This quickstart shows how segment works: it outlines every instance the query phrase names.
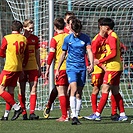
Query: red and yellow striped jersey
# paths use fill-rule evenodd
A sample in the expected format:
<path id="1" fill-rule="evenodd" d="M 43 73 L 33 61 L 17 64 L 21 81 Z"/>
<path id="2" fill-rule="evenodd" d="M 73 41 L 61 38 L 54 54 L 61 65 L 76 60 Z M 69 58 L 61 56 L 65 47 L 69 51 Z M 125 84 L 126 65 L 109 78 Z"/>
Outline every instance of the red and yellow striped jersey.
<path id="1" fill-rule="evenodd" d="M 22 64 L 24 56 L 25 48 L 26 50 L 27 41 L 26 37 L 25 37 L 22 35 L 18 33 L 14 33 L 4 36 L 4 39 L 3 37 L 2 42 L 1 49 L 6 52 L 6 58 L 4 68 L 4 70 L 12 72 L 22 71 Z"/>
<path id="2" fill-rule="evenodd" d="M 29 53 L 29 57 L 27 65 L 24 67 L 24 70 L 32 70 L 37 69 L 36 55 L 36 51 L 39 47 L 39 38 L 36 36 L 32 34 L 29 34 L 31 35 L 27 38 L 27 42 Z"/>
<path id="3" fill-rule="evenodd" d="M 106 49 L 105 42 L 106 38 L 101 36 L 100 34 L 97 34 L 93 39 L 91 43 L 92 49 L 92 51 L 94 58 L 99 59 L 99 60 L 105 57 L 106 53 Z M 101 68 L 96 65 L 95 64 L 93 74 L 102 73 L 103 71 Z"/>
<path id="4" fill-rule="evenodd" d="M 119 71 L 123 70 L 123 68 L 121 60 L 121 54 L 120 45 L 120 41 L 116 33 L 115 32 L 111 32 L 108 37 L 106 41 L 106 57 L 112 53 L 112 50 L 116 50 L 116 56 L 106 61 L 106 70 L 109 71 Z"/>
<path id="5" fill-rule="evenodd" d="M 54 48 L 54 51 L 49 51 L 51 52 L 55 52 L 55 64 L 54 69 L 56 70 L 57 69 L 61 54 L 62 54 L 62 47 L 64 40 L 64 38 L 69 34 L 65 33 L 60 33 L 62 34 L 59 34 L 55 36 L 51 39 L 50 48 Z M 60 69 L 61 70 L 66 70 L 66 61 L 65 59 Z"/>

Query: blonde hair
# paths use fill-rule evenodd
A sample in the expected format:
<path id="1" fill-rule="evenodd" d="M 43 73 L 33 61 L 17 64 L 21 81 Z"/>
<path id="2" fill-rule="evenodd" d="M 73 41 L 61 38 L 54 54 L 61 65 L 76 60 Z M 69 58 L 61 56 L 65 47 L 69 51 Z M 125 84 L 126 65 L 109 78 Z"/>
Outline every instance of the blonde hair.
<path id="1" fill-rule="evenodd" d="M 23 23 L 23 27 L 26 27 L 30 24 L 34 24 L 33 20 L 29 19 L 25 19 Z"/>

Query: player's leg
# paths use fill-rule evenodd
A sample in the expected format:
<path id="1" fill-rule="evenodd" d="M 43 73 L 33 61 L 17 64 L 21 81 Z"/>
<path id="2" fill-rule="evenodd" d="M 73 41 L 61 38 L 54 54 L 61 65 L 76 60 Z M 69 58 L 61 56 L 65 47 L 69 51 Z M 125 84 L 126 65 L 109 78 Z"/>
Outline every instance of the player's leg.
<path id="1" fill-rule="evenodd" d="M 54 101 L 58 95 L 58 91 L 57 91 L 56 87 L 54 87 L 50 94 L 47 105 L 46 106 L 43 113 L 44 118 L 48 118 L 50 114 L 51 107 L 54 102 Z"/>
<path id="2" fill-rule="evenodd" d="M 124 105 L 123 101 L 123 97 L 122 99 L 120 92 L 119 94 L 119 89 L 120 77 L 122 72 L 120 71 L 116 71 L 118 72 L 114 72 L 114 76 L 115 75 L 112 81 L 112 83 L 113 87 L 111 88 L 112 92 L 112 96 L 113 95 L 116 102 L 116 104 L 120 112 L 120 116 L 118 120 L 119 121 L 126 121 L 128 118 L 125 113 Z"/>
<path id="3" fill-rule="evenodd" d="M 68 81 L 67 77 L 66 72 L 65 70 L 60 70 L 59 75 L 57 80 L 54 80 L 57 82 L 55 82 L 58 92 L 58 97 L 60 102 L 60 106 L 62 114 L 62 116 L 58 119 L 56 120 L 59 121 L 61 122 L 62 121 L 68 121 L 67 114 L 67 105 L 68 103 L 67 102 L 68 98 L 67 93 L 68 85 Z"/>
<path id="4" fill-rule="evenodd" d="M 97 108 L 97 97 L 100 90 L 100 88 L 103 82 L 104 72 L 103 73 L 93 74 L 92 73 L 91 84 L 93 87 L 91 97 L 91 99 L 92 111 L 94 113 L 89 116 L 88 116 L 83 117 L 89 120 L 94 120 L 93 116 L 95 115 Z"/>
<path id="5" fill-rule="evenodd" d="M 112 91 L 112 95 L 113 95 L 115 100 L 120 113 L 120 115 L 116 120 L 120 121 L 124 121 L 128 120 L 128 118 L 125 113 L 124 104 L 123 99 L 120 93 L 119 92 L 119 86 L 114 86 L 113 90 Z"/>
<path id="6" fill-rule="evenodd" d="M 79 115 L 80 113 L 82 102 L 82 93 L 83 87 L 78 86 L 78 89 L 76 95 L 76 117 L 77 115 L 79 120 L 80 119 L 83 117 Z"/>
<path id="7" fill-rule="evenodd" d="M 12 107 L 10 104 L 6 102 L 4 115 L 2 116 L 1 120 L 8 120 L 9 114 Z M 14 100 L 14 87 L 7 87 L 8 89 L 8 93 L 10 93 L 10 94 Z"/>
<path id="8" fill-rule="evenodd" d="M 39 115 L 38 117 L 35 113 L 36 102 L 37 98 L 37 83 L 35 80 L 34 82 L 30 82 L 30 90 L 31 88 L 30 93 L 30 110 L 29 114 L 30 112 L 29 118 L 30 120 L 34 120 L 39 119 Z"/>
<path id="9" fill-rule="evenodd" d="M 97 108 L 94 118 L 94 120 L 100 121 L 101 119 L 101 117 L 100 116 L 106 104 L 108 99 L 109 91 L 110 86 L 106 84 L 103 84 L 102 87 L 102 94 Z"/>
<path id="10" fill-rule="evenodd" d="M 2 71 L 0 77 L 0 95 L 7 103 L 11 105 L 14 110 L 15 110 L 14 113 L 13 118 L 12 116 L 11 120 L 16 120 L 22 112 L 22 110 L 19 106 L 15 101 L 13 97 L 6 91 L 5 92 L 5 88 L 8 86 L 11 86 L 15 88 L 15 87 L 17 84 L 17 80 L 20 74 L 20 72 L 12 72 Z"/>
<path id="11" fill-rule="evenodd" d="M 74 125 L 81 124 L 78 118 L 79 113 L 80 113 L 82 102 L 82 91 L 86 81 L 86 71 L 81 71 L 79 72 L 74 72 L 76 73 L 71 72 L 70 74 L 74 74 L 71 76 L 75 79 L 73 79 L 70 81 L 69 81 L 71 86 L 71 90 L 70 103 L 71 108 L 73 116 L 72 121 L 72 125 Z M 74 96 L 76 95 L 76 100 Z M 77 82 L 72 82 L 72 81 L 76 81 Z M 69 77 L 68 78 L 69 80 Z"/>
<path id="12" fill-rule="evenodd" d="M 65 86 L 58 86 L 57 88 L 58 92 L 58 96 L 60 103 L 60 107 L 62 114 L 62 115 L 59 119 L 55 120 L 60 122 L 63 121 L 67 121 L 67 88 L 69 87 Z"/>
<path id="13" fill-rule="evenodd" d="M 19 80 L 19 90 L 18 99 L 20 103 L 20 105 L 23 111 L 22 113 L 23 117 L 23 120 L 28 120 L 26 108 L 26 104 L 25 106 L 26 102 L 25 93 L 26 85 L 26 81 L 22 80 L 24 81 L 20 80 L 22 81 Z"/>
<path id="14" fill-rule="evenodd" d="M 39 116 L 36 116 L 34 112 L 35 112 L 35 107 L 36 107 L 36 100 L 37 100 L 37 83 L 38 83 L 38 80 L 36 80 L 32 82 L 30 81 L 30 115 L 29 118 L 30 120 L 36 120 L 36 119 L 39 119 Z M 38 79 L 38 76 L 37 79 Z M 29 76 L 30 77 L 30 76 Z M 29 79 L 30 80 L 30 79 Z"/>

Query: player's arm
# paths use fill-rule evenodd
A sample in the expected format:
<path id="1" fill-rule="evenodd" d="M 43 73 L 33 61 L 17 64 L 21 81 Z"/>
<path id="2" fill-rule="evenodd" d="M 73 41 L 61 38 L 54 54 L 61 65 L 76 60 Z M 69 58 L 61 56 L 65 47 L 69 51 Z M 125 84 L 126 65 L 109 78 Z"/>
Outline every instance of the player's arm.
<path id="1" fill-rule="evenodd" d="M 97 44 L 99 44 L 98 40 L 94 40 L 91 42 L 93 57 L 94 55 L 94 61 L 96 59 L 96 55 L 98 51 L 99 45 Z M 97 66 L 103 69 L 103 66 L 105 66 L 101 63 L 95 65 L 97 65 Z"/>
<path id="2" fill-rule="evenodd" d="M 38 75 L 40 78 L 41 74 L 41 70 L 40 57 L 40 50 L 39 39 L 37 37 L 37 41 L 35 42 L 37 42 L 35 46 L 35 55 L 38 68 Z"/>
<path id="3" fill-rule="evenodd" d="M 55 77 L 57 79 L 59 75 L 59 71 L 62 64 L 66 57 L 67 51 L 65 51 L 63 50 L 59 61 L 58 66 L 56 70 Z"/>
<path id="4" fill-rule="evenodd" d="M 107 56 L 104 58 L 100 60 L 99 59 L 99 63 L 102 63 L 113 58 L 117 55 L 117 39 L 114 37 L 112 37 L 109 42 L 110 50 L 111 48 L 111 53 Z"/>
<path id="5" fill-rule="evenodd" d="M 86 47 L 88 55 L 88 56 L 90 63 L 89 67 L 87 68 L 90 74 L 94 69 L 94 59 L 93 54 L 91 49 L 91 45 L 87 45 Z"/>
<path id="6" fill-rule="evenodd" d="M 6 56 L 6 54 L 7 42 L 6 38 L 4 38 L 3 37 L 2 42 L 0 49 L 0 57 L 5 58 Z"/>
<path id="7" fill-rule="evenodd" d="M 35 50 L 35 54 L 37 63 L 39 74 L 38 76 L 40 77 L 41 75 L 41 70 L 40 57 L 40 49 L 39 48 Z"/>
<path id="8" fill-rule="evenodd" d="M 53 37 L 50 42 L 50 51 L 48 55 L 47 63 L 45 75 L 45 79 L 48 79 L 49 72 L 50 66 L 55 57 L 56 47 L 57 43 L 55 39 Z"/>

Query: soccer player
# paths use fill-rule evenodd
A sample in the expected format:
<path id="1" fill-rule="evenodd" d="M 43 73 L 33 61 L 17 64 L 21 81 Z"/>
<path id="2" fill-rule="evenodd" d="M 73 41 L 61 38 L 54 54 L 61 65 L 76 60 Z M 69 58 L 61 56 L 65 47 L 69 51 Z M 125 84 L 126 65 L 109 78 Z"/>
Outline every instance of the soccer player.
<path id="1" fill-rule="evenodd" d="M 72 121 L 72 125 L 76 125 L 81 124 L 79 120 L 78 119 L 78 114 L 81 106 L 82 100 L 78 101 L 78 99 L 76 99 L 76 94 L 78 94 L 80 98 L 81 96 L 82 98 L 82 90 L 85 84 L 86 80 L 86 70 L 85 59 L 86 49 L 88 54 L 90 62 L 90 66 L 88 68 L 89 72 L 92 72 L 93 70 L 93 55 L 91 49 L 90 41 L 90 37 L 88 35 L 81 33 L 82 26 L 81 21 L 77 19 L 73 19 L 71 24 L 70 28 L 73 33 L 67 36 L 64 40 L 64 42 L 62 48 L 63 51 L 61 56 L 60 61 L 58 65 L 57 72 L 56 70 L 55 76 L 58 80 L 59 76 L 59 71 L 61 67 L 63 62 L 66 58 L 66 54 L 67 56 L 66 64 L 67 66 L 66 70 L 71 91 L 70 92 L 70 106 L 73 116 Z M 78 103 L 79 102 L 81 103 Z"/>
<path id="2" fill-rule="evenodd" d="M 24 35 L 27 39 L 27 43 L 29 52 L 29 57 L 27 65 L 23 68 L 24 75 L 23 77 L 19 77 L 19 93 L 18 98 L 20 102 L 21 107 L 23 110 L 22 115 L 23 113 L 23 120 L 27 120 L 27 113 L 25 105 L 25 95 L 26 83 L 28 80 L 30 87 L 30 113 L 29 118 L 30 120 L 34 120 L 39 119 L 39 116 L 36 116 L 34 112 L 35 112 L 36 103 L 37 97 L 37 89 L 38 79 L 41 75 L 40 57 L 39 44 L 39 38 L 35 35 L 32 34 L 34 30 L 34 23 L 33 21 L 29 19 L 25 19 L 23 23 Z"/>
<path id="3" fill-rule="evenodd" d="M 101 85 L 102 85 L 103 81 L 103 79 L 105 72 L 103 68 L 100 68 L 103 66 L 94 65 L 94 70 L 92 74 L 92 80 L 91 80 L 93 88 L 91 96 L 92 110 L 93 114 L 89 116 L 83 117 L 89 120 L 93 120 L 93 116 L 95 113 L 97 109 L 97 97 L 99 93 Z M 98 21 L 98 27 L 100 30 L 98 34 L 94 37 L 91 43 L 92 49 L 93 54 L 94 58 L 99 59 L 101 59 L 105 57 L 106 55 L 106 46 L 105 42 L 108 35 L 103 31 L 102 32 L 100 24 L 104 18 L 100 18 Z M 118 117 L 117 110 L 117 106 L 115 106 L 115 109 L 112 109 L 111 118 L 113 120 L 117 119 Z M 107 63 L 103 64 L 106 65 L 106 64 Z"/>
<path id="4" fill-rule="evenodd" d="M 92 115 L 84 117 L 85 118 L 91 120 L 93 120 L 93 115 L 95 114 L 97 107 L 97 97 L 99 93 L 101 85 L 102 85 L 104 74 L 105 73 L 104 70 L 100 67 L 102 66 L 94 65 L 94 71 L 92 73 L 91 80 L 91 84 L 93 87 L 93 88 L 91 96 L 92 109 L 93 113 Z M 100 59 L 104 58 L 106 50 L 105 47 L 106 47 L 105 45 L 105 41 L 107 37 L 107 34 L 101 30 L 99 32 L 93 39 L 91 43 L 92 50 L 94 58 L 99 59 Z M 98 21 L 98 28 L 100 29 L 100 24 L 103 19 L 104 18 L 100 18 Z"/>
<path id="5" fill-rule="evenodd" d="M 26 64 L 25 60 L 24 55 L 26 51 L 27 39 L 22 35 L 20 33 L 23 28 L 23 26 L 21 22 L 16 20 L 15 19 L 12 23 L 12 34 L 6 35 L 2 40 L 2 44 L 0 50 L 0 56 L 2 57 L 6 57 L 4 68 L 0 75 L 0 96 L 5 100 L 7 104 L 15 110 L 14 115 L 11 119 L 12 120 L 16 120 L 22 112 L 22 110 L 19 106 L 14 100 L 14 88 L 16 87 L 18 78 L 22 71 L 22 63 L 24 67 Z M 8 120 L 8 112 L 5 117 L 4 115 L 1 120 Z M 9 93 L 6 91 L 5 90 L 6 87 L 8 87 Z"/>
<path id="6" fill-rule="evenodd" d="M 103 80 L 102 91 L 102 96 L 98 105 L 95 115 L 93 116 L 94 120 L 101 120 L 101 116 L 100 116 L 106 104 L 108 97 L 109 92 L 111 89 L 112 95 L 112 100 L 116 101 L 117 106 L 120 112 L 120 116 L 118 119 L 118 121 L 126 121 L 128 118 L 125 114 L 124 106 L 122 97 L 121 96 L 119 92 L 119 89 L 120 77 L 123 69 L 121 60 L 120 55 L 121 57 L 120 48 L 120 41 L 117 35 L 113 30 L 114 25 L 115 25 L 113 20 L 109 18 L 104 18 L 102 21 L 101 26 L 101 30 L 102 30 L 108 34 L 108 36 L 105 43 L 106 43 L 106 57 L 105 57 L 102 59 L 95 59 L 95 64 L 100 64 L 106 62 L 106 66 L 104 68 L 105 72 Z M 111 106 L 116 106 L 115 104 Z"/>
<path id="7" fill-rule="evenodd" d="M 65 25 L 64 20 L 63 18 L 58 18 L 54 20 L 54 30 L 56 31 L 57 35 L 52 38 L 50 44 L 50 52 L 48 56 L 47 65 L 45 75 L 45 79 L 48 79 L 49 75 L 49 72 L 50 66 L 53 60 L 54 60 L 54 71 L 56 71 L 60 56 L 62 52 L 62 46 L 64 39 L 68 34 L 64 32 L 64 29 L 63 31 Z M 55 79 L 55 87 L 57 88 L 59 101 L 60 101 L 60 106 L 62 114 L 62 116 L 58 119 L 55 121 L 61 122 L 69 120 L 67 118 L 68 98 L 67 94 L 68 82 L 66 71 L 66 61 L 64 61 L 60 70 L 59 78 L 57 79 Z"/>
<path id="8" fill-rule="evenodd" d="M 48 118 L 50 114 L 50 111 L 52 104 L 58 95 L 58 91 L 57 91 L 56 87 L 54 87 L 50 94 L 48 102 L 44 110 L 43 114 L 44 118 Z M 66 11 L 64 19 L 65 24 L 64 31 L 64 32 L 69 34 L 70 33 L 71 33 L 69 26 L 69 22 L 67 22 L 70 17 L 75 17 L 74 13 L 71 11 Z M 55 30 L 54 36 L 58 35 L 58 34 Z"/>

